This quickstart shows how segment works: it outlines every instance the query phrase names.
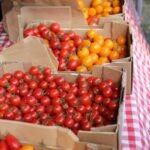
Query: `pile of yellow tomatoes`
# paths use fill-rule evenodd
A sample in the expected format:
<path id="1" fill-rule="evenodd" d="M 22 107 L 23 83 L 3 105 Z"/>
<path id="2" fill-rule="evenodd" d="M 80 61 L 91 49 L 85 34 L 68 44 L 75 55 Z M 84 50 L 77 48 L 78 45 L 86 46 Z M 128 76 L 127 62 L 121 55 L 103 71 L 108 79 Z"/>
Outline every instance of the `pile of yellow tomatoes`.
<path id="1" fill-rule="evenodd" d="M 76 71 L 80 72 L 84 72 L 88 71 L 92 69 L 94 65 L 100 65 L 111 62 L 111 61 L 122 58 L 127 57 L 128 54 L 126 41 L 126 37 L 120 36 L 115 40 L 113 40 L 109 38 L 105 38 L 94 30 L 92 29 L 90 29 L 87 33 L 87 38 L 83 40 L 81 47 L 76 51 L 78 52 L 74 54 L 69 57 L 69 60 L 78 60 L 80 65 L 76 68 Z"/>
<path id="2" fill-rule="evenodd" d="M 120 0 L 93 0 L 91 1 L 91 5 L 90 8 L 86 8 L 84 5 L 83 1 L 81 0 L 77 0 L 80 7 L 84 15 L 87 19 L 89 25 L 95 25 L 98 21 L 100 17 L 106 17 L 113 14 L 118 14 L 122 12 L 122 9 Z"/>

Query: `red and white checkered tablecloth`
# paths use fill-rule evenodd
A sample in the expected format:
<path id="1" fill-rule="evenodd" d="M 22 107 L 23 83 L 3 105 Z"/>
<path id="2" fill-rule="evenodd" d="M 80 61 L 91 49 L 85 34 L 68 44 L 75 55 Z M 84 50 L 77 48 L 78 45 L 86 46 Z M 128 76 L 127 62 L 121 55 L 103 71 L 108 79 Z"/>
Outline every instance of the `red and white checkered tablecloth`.
<path id="1" fill-rule="evenodd" d="M 126 0 L 125 5 L 125 15 L 126 19 L 129 23 L 132 31 L 133 33 L 133 45 L 134 55 L 133 53 L 134 59 L 134 69 L 133 90 L 133 94 L 130 96 L 126 96 L 126 97 L 123 109 L 124 113 L 123 114 L 123 121 L 121 135 L 121 149 L 126 150 L 150 150 L 150 48 L 143 35 L 140 29 L 140 21 L 136 14 L 135 8 L 134 7 L 133 0 Z M 11 43 L 9 40 L 8 35 L 4 32 L 3 27 L 1 22 L 0 25 L 0 50 L 11 45 Z"/>

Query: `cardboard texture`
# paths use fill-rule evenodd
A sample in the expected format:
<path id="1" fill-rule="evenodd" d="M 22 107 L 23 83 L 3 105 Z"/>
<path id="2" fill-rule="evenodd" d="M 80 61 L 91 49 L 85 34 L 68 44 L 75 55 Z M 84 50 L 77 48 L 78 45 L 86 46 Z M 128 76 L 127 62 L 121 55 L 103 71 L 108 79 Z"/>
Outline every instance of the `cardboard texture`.
<path id="1" fill-rule="evenodd" d="M 119 143 L 117 138 L 118 134 L 118 130 L 120 125 L 120 116 L 119 118 L 121 112 L 119 109 L 118 121 L 116 125 L 111 125 L 92 129 L 92 131 L 79 131 L 78 135 L 79 139 L 74 135 L 72 135 L 72 132 L 67 129 L 54 127 L 47 127 L 36 125 L 30 125 L 25 123 L 13 122 L 12 120 L 12 125 L 2 125 L 5 124 L 5 121 L 0 121 L 1 126 L 3 127 L 0 127 L 0 132 L 2 128 L 2 134 L 3 134 L 7 131 L 12 133 L 22 141 L 27 142 L 27 140 L 36 145 L 42 138 L 43 139 L 45 144 L 49 146 L 55 146 L 53 147 L 59 146 L 64 148 L 62 149 L 71 150 L 81 150 L 85 150 L 82 148 L 87 147 L 87 144 L 82 143 L 78 143 L 80 139 L 82 141 L 80 142 L 85 142 L 92 143 L 96 144 L 98 148 L 96 150 L 103 149 L 101 145 L 106 145 L 106 149 L 108 145 L 108 147 L 115 148 L 117 149 Z M 107 78 L 112 79 L 117 82 L 121 82 L 121 93 L 120 98 L 123 98 L 125 85 L 124 78 L 124 71 L 121 70 L 123 69 L 118 69 L 116 68 L 114 69 L 107 66 L 103 66 L 96 69 L 93 73 L 94 76 L 96 76 L 100 77 L 104 79 Z M 4 73 L 8 72 L 12 73 L 16 70 L 28 71 L 32 63 L 24 62 L 25 63 L 7 62 L 0 65 L 0 78 Z M 68 73 L 56 73 L 53 75 L 58 76 L 62 76 L 67 80 L 70 82 L 74 82 L 78 76 L 78 74 L 73 73 L 68 76 Z M 123 99 L 120 99 L 120 104 L 122 103 Z M 50 138 L 51 135 L 54 138 Z M 16 125 L 17 127 L 17 133 L 16 130 Z M 7 123 L 11 121 L 6 121 Z M 31 134 L 26 134 L 28 133 L 33 133 Z M 36 138 L 33 137 L 38 137 Z M 75 147 L 74 149 L 72 148 Z"/>
<path id="2" fill-rule="evenodd" d="M 43 44 L 41 39 L 34 37 L 31 37 L 27 38 L 18 42 L 19 43 L 15 44 L 9 48 L 4 50 L 0 55 L 0 61 L 3 62 L 7 61 L 14 62 L 29 62 L 31 61 L 33 65 L 38 65 L 42 64 L 44 66 L 51 66 L 51 67 L 55 73 L 56 69 L 54 66 L 54 59 L 52 63 L 52 60 L 51 60 L 47 49 L 45 45 Z"/>
<path id="3" fill-rule="evenodd" d="M 56 12 L 63 12 L 61 11 L 62 9 L 64 13 L 65 11 L 65 16 L 70 17 L 71 19 L 70 13 L 69 15 L 70 9 L 69 7 L 60 7 L 62 8 L 56 7 L 57 8 L 49 7 L 44 7 L 46 6 L 40 7 L 33 7 L 29 6 L 31 7 L 22 7 L 21 10 L 21 15 L 18 16 L 19 26 L 19 39 L 22 39 L 23 37 L 23 32 L 24 30 L 27 26 L 30 27 L 40 24 L 41 22 L 46 24 L 48 25 L 53 21 L 57 21 L 60 23 L 64 30 L 68 31 L 72 30 L 79 34 L 80 36 L 84 37 L 89 29 L 90 28 L 69 28 L 70 24 L 71 24 L 70 21 L 66 21 L 66 19 L 64 24 L 64 22 L 63 15 L 58 15 L 60 14 Z M 128 38 L 128 42 L 129 56 L 125 58 L 116 60 L 109 64 L 114 66 L 115 64 L 118 66 L 122 67 L 127 70 L 128 74 L 127 75 L 128 80 L 127 89 L 127 94 L 131 94 L 132 92 L 132 84 L 133 70 L 132 65 L 133 67 L 132 56 L 132 42 L 130 30 L 128 24 L 124 22 L 123 23 L 110 22 L 103 24 L 101 24 L 99 28 L 95 29 L 98 33 L 102 34 L 104 37 L 111 38 L 115 40 L 116 40 L 117 37 L 121 35 L 126 37 Z M 55 67 L 58 68 L 57 64 L 53 54 L 49 54 L 51 55 L 51 59 L 55 60 Z M 13 32 L 14 39 L 17 39 L 18 35 L 16 31 L 14 34 Z M 52 18 L 54 19 L 54 16 L 57 16 L 55 20 L 48 19 L 48 18 Z M 43 12 L 42 14 L 38 13 L 38 12 Z M 46 15 L 44 14 L 48 14 L 48 16 Z M 14 32 L 13 30 L 10 31 Z M 57 11 L 54 10 L 56 9 Z"/>
<path id="4" fill-rule="evenodd" d="M 111 15 L 110 15 L 106 17 L 100 17 L 100 19 L 98 23 L 98 25 L 109 22 L 114 21 L 121 22 L 125 20 L 124 17 L 124 6 L 125 8 L 124 4 L 125 6 L 124 0 L 120 0 L 122 4 L 122 13 Z M 82 0 L 84 4 L 85 7 L 88 8 L 91 6 L 92 0 Z"/>

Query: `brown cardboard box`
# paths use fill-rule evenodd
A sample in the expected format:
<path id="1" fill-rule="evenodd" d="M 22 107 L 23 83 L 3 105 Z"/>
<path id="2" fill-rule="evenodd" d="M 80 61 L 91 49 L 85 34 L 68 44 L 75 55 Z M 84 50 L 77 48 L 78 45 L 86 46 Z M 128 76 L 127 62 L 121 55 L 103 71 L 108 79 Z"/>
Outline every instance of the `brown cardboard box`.
<path id="1" fill-rule="evenodd" d="M 7 132 L 10 131 L 17 137 L 23 141 L 27 141 L 27 140 L 36 145 L 41 139 L 43 139 L 45 144 L 51 146 L 57 146 L 55 143 L 59 144 L 58 146 L 62 146 L 66 148 L 66 150 L 71 150 L 71 148 L 69 148 L 74 146 L 74 140 L 77 142 L 81 141 L 84 142 L 96 144 L 99 148 L 103 148 L 102 147 L 97 145 L 104 145 L 112 148 L 116 148 L 117 149 L 119 145 L 117 137 L 118 137 L 118 131 L 121 126 L 121 116 L 122 112 L 121 108 L 122 102 L 124 98 L 124 93 L 126 80 L 124 74 L 125 76 L 125 72 L 121 70 L 123 69 L 117 69 L 115 66 L 114 69 L 107 66 L 103 66 L 98 68 L 92 73 L 94 74 L 91 75 L 100 77 L 105 80 L 106 79 L 112 79 L 116 82 L 121 82 L 120 108 L 119 110 L 118 121 L 116 125 L 113 125 L 96 128 L 93 128 L 92 131 L 86 132 L 88 131 L 79 131 L 78 138 L 79 136 L 79 141 L 76 136 L 72 136 L 72 132 L 67 129 L 54 127 L 50 128 L 51 127 L 45 127 L 37 125 L 31 125 L 24 123 L 17 123 L 12 121 L 12 125 L 9 124 L 5 125 L 1 125 L 4 124 L 0 122 L 1 128 L 0 126 L 0 131 L 4 134 L 7 130 Z M 28 71 L 32 63 L 27 62 L 21 63 L 9 63 L 7 62 L 0 65 L 0 78 L 4 73 L 8 72 L 12 73 L 17 70 Z M 70 82 L 74 82 L 78 76 L 78 74 L 73 73 L 68 76 L 68 73 L 56 73 L 53 75 L 58 76 L 63 76 L 66 80 Z M 86 145 L 83 143 L 76 143 L 75 146 L 80 150 L 79 147 L 83 147 Z M 17 124 L 14 128 L 13 124 Z M 57 135 L 58 135 L 57 143 L 56 141 Z M 72 138 L 68 138 L 69 134 Z M 54 136 L 54 138 L 50 138 L 50 136 Z M 55 132 L 57 131 L 62 131 L 60 132 Z M 17 133 L 16 130 L 16 126 L 17 128 Z M 63 140 L 64 138 L 65 142 Z M 28 134 L 31 133 L 33 134 Z M 80 149 L 83 150 L 85 149 Z"/>
<path id="2" fill-rule="evenodd" d="M 61 7 L 61 10 L 58 6 L 57 8 L 51 7 L 22 7 L 21 10 L 21 14 L 18 19 L 19 21 L 19 39 L 22 39 L 23 37 L 23 32 L 25 28 L 25 27 L 34 25 L 36 24 L 37 25 L 42 22 L 46 24 L 49 24 L 55 19 L 54 21 L 58 21 L 61 25 L 63 27 L 67 26 L 66 27 L 68 28 L 62 28 L 67 31 L 72 30 L 76 32 L 83 37 L 84 37 L 89 28 L 69 28 L 69 27 L 71 23 L 67 23 L 63 21 L 67 19 L 67 17 L 70 18 L 71 18 L 69 12 L 70 12 L 70 8 L 68 7 Z M 111 38 L 115 40 L 119 35 L 125 36 L 128 38 L 128 42 L 129 56 L 125 58 L 116 60 L 109 64 L 111 66 L 115 66 L 115 65 L 121 68 L 121 67 L 127 70 L 127 76 L 128 80 L 127 87 L 127 94 L 131 94 L 132 92 L 133 72 L 133 67 L 132 48 L 132 36 L 130 30 L 130 29 L 127 23 L 119 23 L 111 22 L 103 24 L 100 25 L 102 26 L 96 29 L 96 30 L 105 37 L 107 37 Z M 56 62 L 54 62 L 55 68 L 58 68 L 58 63 L 51 51 L 50 53 L 50 57 Z M 64 13 L 66 17 L 67 15 L 66 19 L 63 19 L 63 15 L 60 15 L 60 13 L 56 13 L 56 12 L 60 12 L 63 10 Z M 53 19 L 52 20 L 48 20 L 49 16 L 51 19 L 51 15 L 57 17 L 52 17 Z M 18 35 L 14 33 L 12 35 L 16 37 L 16 39 Z M 52 14 L 47 16 L 46 14 Z M 44 12 L 42 13 L 38 13 L 39 12 Z"/>
<path id="3" fill-rule="evenodd" d="M 99 145 L 90 143 L 79 142 L 79 138 L 72 133 L 69 129 L 67 129 L 60 127 L 49 127 L 38 125 L 31 124 L 14 121 L 2 120 L 0 120 L 0 138 L 3 138 L 6 134 L 10 133 L 14 135 L 17 139 L 19 139 L 21 143 L 25 145 L 28 144 L 34 145 L 37 148 L 34 150 L 112 150 L 112 147 L 103 145 Z M 46 147 L 45 149 L 40 148 L 40 144 L 43 143 L 44 143 Z"/>
<path id="4" fill-rule="evenodd" d="M 100 17 L 100 19 L 98 23 L 98 25 L 99 25 L 103 23 L 114 21 L 120 22 L 124 21 L 124 13 L 125 1 L 123 0 L 121 0 L 122 8 L 122 13 L 117 14 L 113 15 L 110 15 L 106 17 Z M 86 8 L 89 8 L 91 6 L 92 0 L 82 0 Z"/>
<path id="5" fill-rule="evenodd" d="M 119 23 L 113 22 L 109 22 L 102 24 L 97 28 L 95 30 L 99 33 L 103 35 L 104 37 L 111 38 L 115 41 L 117 37 L 121 35 L 127 37 L 128 41 L 128 44 L 129 56 L 125 58 L 116 60 L 109 64 L 112 66 L 117 65 L 118 67 L 122 67 L 127 70 L 127 76 L 128 80 L 127 87 L 127 94 L 131 94 L 132 93 L 132 89 L 133 71 L 133 67 L 132 48 L 132 37 L 131 32 L 129 26 L 126 22 Z M 53 7 L 22 7 L 21 10 L 21 16 L 20 14 L 18 18 L 19 22 L 19 38 L 22 39 L 23 37 L 23 33 L 24 29 L 28 26 L 28 27 L 39 24 L 39 22 L 42 22 L 48 25 L 53 21 L 47 19 L 47 17 L 45 20 L 41 20 L 44 19 L 43 16 L 46 17 L 49 12 L 52 12 L 52 15 L 52 16 L 56 16 L 56 17 L 55 21 L 60 23 L 62 27 L 64 30 L 68 31 L 72 30 L 79 34 L 80 36 L 85 37 L 86 33 L 89 29 L 90 28 L 69 28 L 69 24 L 67 25 L 66 23 L 64 24 L 63 18 L 59 17 L 59 13 L 57 14 L 54 12 L 56 11 L 53 12 Z M 65 7 L 62 8 L 68 18 L 69 18 L 69 8 L 64 8 Z M 37 11 L 38 12 L 42 11 L 43 9 L 43 14 L 35 15 L 38 14 L 33 12 Z M 53 53 L 52 55 L 51 53 L 51 57 L 54 57 Z M 43 19 L 36 19 L 38 18 L 42 18 Z M 58 69 L 57 63 L 56 66 Z M 57 15 L 53 15 L 53 14 L 55 14 Z M 63 27 L 67 26 L 64 28 Z M 31 15 L 32 13 L 32 17 Z"/>

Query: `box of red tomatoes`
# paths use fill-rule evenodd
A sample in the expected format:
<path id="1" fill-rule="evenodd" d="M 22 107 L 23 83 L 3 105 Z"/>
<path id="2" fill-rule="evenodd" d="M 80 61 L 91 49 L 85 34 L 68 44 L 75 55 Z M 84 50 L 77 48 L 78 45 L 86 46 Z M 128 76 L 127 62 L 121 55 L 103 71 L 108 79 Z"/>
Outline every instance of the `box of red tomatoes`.
<path id="1" fill-rule="evenodd" d="M 121 108 L 124 98 L 126 78 L 125 77 L 125 72 L 121 69 L 105 66 L 97 68 L 91 75 L 84 74 L 80 75 L 73 73 L 53 73 L 52 69 L 46 66 L 37 66 L 27 62 L 23 63 L 7 62 L 0 65 L 0 93 L 1 91 L 0 100 L 1 100 L 0 111 L 1 124 L 0 129 L 1 133 L 9 132 L 13 134 L 22 141 L 37 145 L 37 142 L 44 141 L 45 144 L 49 146 L 57 146 L 56 144 L 59 144 L 64 147 L 61 149 L 73 150 L 74 146 L 78 146 L 80 148 L 74 148 L 81 150 L 89 143 L 95 144 L 98 147 L 104 147 L 102 145 L 117 149 L 119 145 L 118 136 L 119 128 L 121 128 L 121 116 L 122 112 Z M 2 121 L 4 120 L 10 120 L 8 121 Z"/>
<path id="2" fill-rule="evenodd" d="M 102 25 L 98 28 L 93 29 L 88 27 L 89 28 L 74 28 L 69 26 L 71 22 L 67 21 L 66 23 L 67 18 L 71 18 L 69 14 L 69 10 L 70 9 L 66 8 L 66 18 L 58 13 L 56 19 L 53 14 L 55 14 L 55 9 L 48 7 L 22 7 L 21 10 L 21 14 L 18 19 L 19 21 L 19 38 L 21 39 L 30 36 L 34 36 L 42 38 L 46 44 L 51 50 L 52 53 L 50 54 L 51 58 L 55 59 L 54 66 L 60 71 L 75 71 L 79 73 L 83 73 L 87 72 L 90 73 L 95 66 L 100 66 L 106 64 L 108 65 L 122 67 L 127 70 L 127 76 L 128 80 L 127 87 L 127 94 L 131 94 L 132 90 L 132 78 L 133 74 L 132 69 L 133 71 L 132 62 L 133 64 L 132 55 L 132 35 L 129 27 L 127 23 L 121 23 L 109 22 Z M 41 10 L 45 10 L 46 14 L 49 14 L 51 11 L 52 21 L 48 16 L 41 13 L 40 14 Z M 38 14 L 34 12 L 38 12 Z"/>

